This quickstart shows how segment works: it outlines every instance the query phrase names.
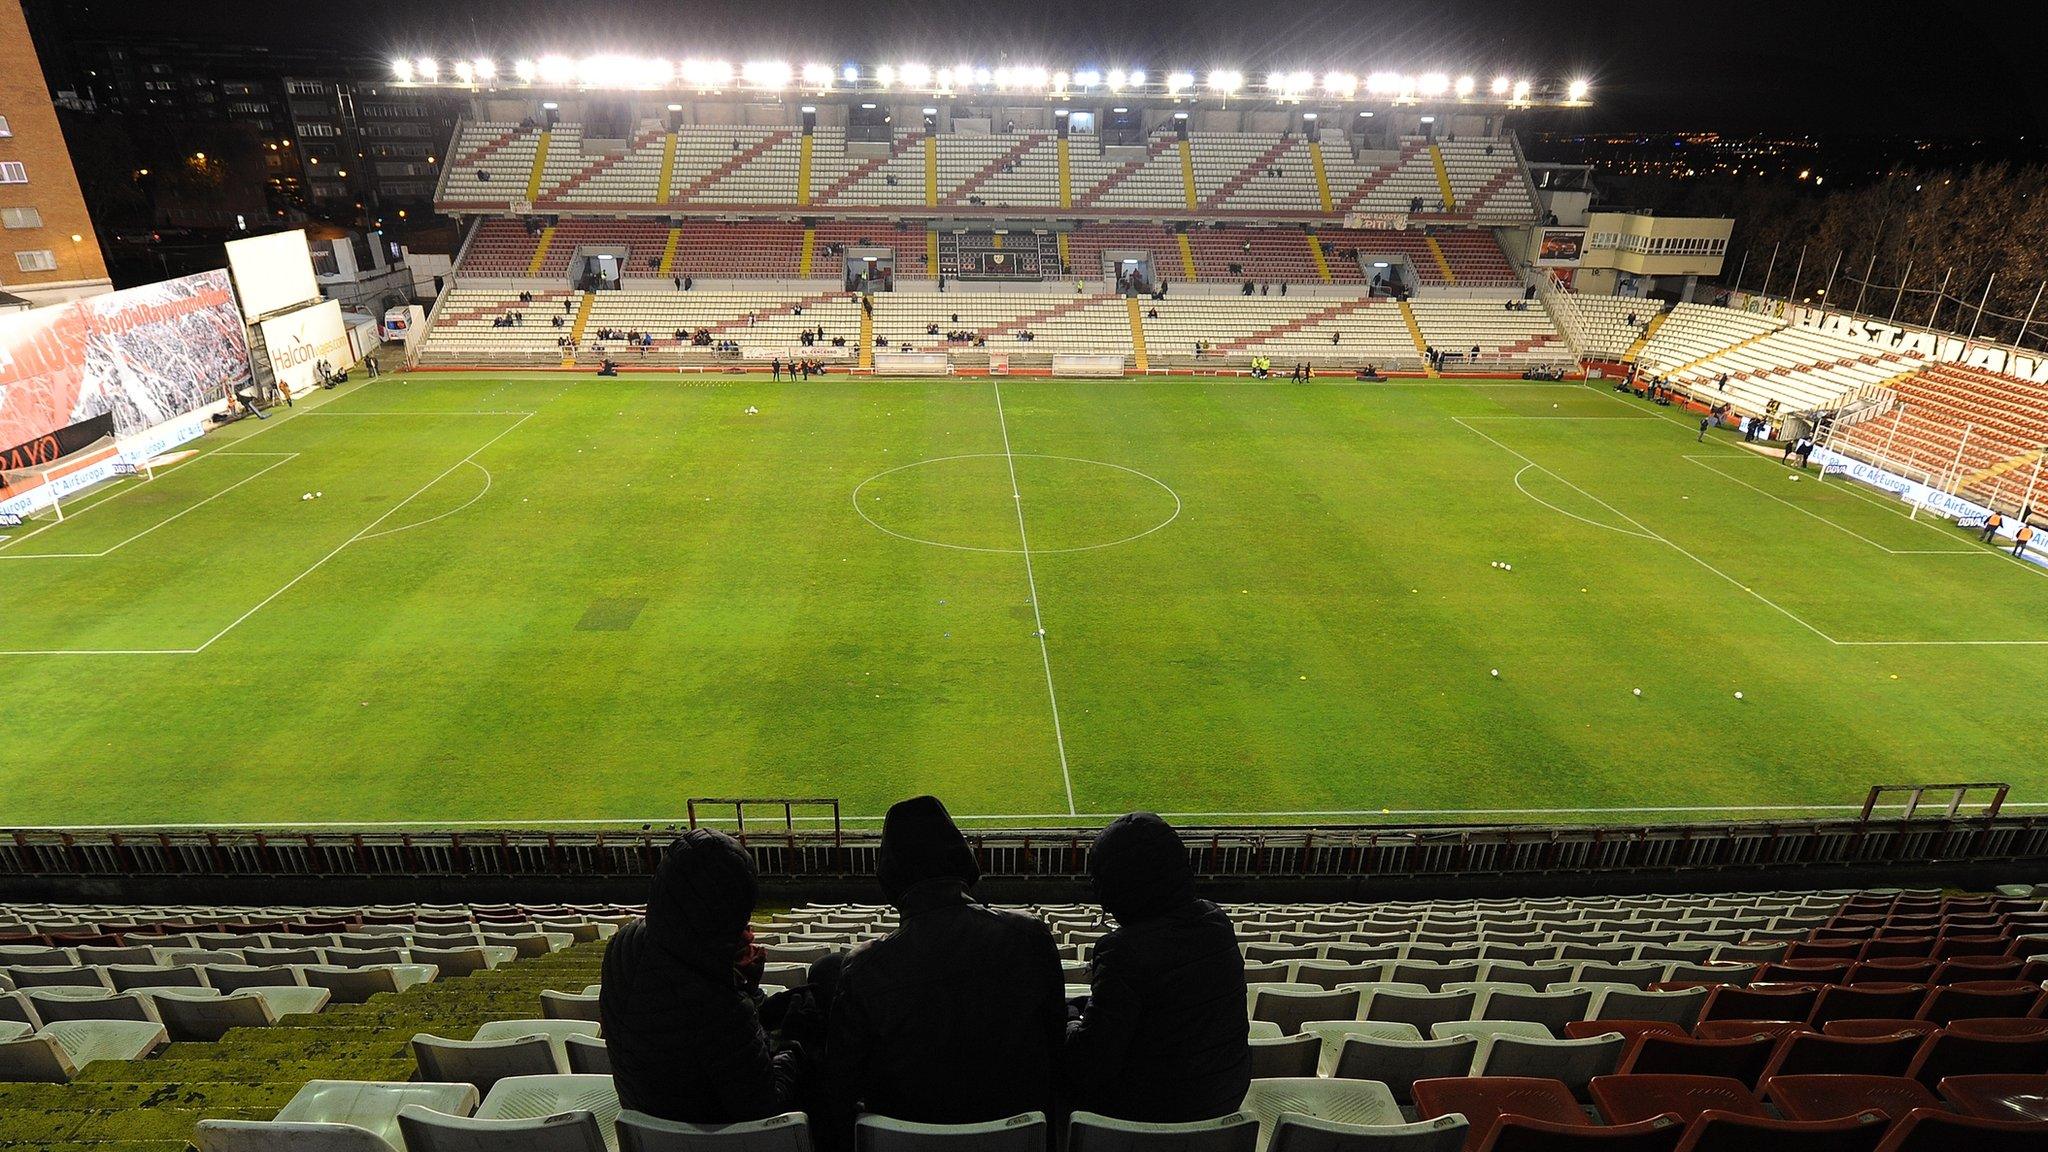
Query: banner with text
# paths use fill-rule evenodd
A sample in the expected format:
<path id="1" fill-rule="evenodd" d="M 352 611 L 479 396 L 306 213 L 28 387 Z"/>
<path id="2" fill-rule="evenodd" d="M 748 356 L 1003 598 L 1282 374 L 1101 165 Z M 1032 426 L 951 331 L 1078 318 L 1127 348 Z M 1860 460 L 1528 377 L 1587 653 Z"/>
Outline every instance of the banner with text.
<path id="1" fill-rule="evenodd" d="M 354 362 L 339 303 L 335 301 L 325 302 L 264 321 L 259 326 L 273 375 L 296 395 L 318 388 L 321 382 L 319 366 L 324 362 L 330 371 L 340 371 Z"/>
<path id="2" fill-rule="evenodd" d="M 116 436 L 133 436 L 219 399 L 223 386 L 244 387 L 250 379 L 249 352 L 226 271 L 214 271 L 0 318 L 0 446 L 22 445 L 101 415 L 111 415 Z"/>

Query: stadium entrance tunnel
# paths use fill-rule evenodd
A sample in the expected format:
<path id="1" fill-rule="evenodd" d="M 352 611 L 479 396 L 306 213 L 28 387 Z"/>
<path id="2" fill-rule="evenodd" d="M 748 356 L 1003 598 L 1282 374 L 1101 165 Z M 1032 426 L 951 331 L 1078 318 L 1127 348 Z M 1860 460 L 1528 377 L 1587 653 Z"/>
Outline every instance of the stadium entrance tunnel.
<path id="1" fill-rule="evenodd" d="M 900 466 L 868 478 L 855 488 L 852 499 L 859 515 L 878 530 L 909 542 L 965 551 L 1022 554 L 1026 539 L 1031 554 L 1086 552 L 1134 542 L 1166 529 L 1180 514 L 1183 502 L 1170 485 L 1144 472 L 1114 463 L 1052 455 L 988 453 L 934 458 Z"/>

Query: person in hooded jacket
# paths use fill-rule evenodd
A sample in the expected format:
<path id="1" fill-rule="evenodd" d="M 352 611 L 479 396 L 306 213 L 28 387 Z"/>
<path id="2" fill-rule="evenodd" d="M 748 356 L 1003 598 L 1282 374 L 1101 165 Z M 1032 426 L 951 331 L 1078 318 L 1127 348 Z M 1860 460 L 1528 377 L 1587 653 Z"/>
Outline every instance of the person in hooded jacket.
<path id="1" fill-rule="evenodd" d="M 762 955 L 753 945 L 748 925 L 757 894 L 756 872 L 750 854 L 731 838 L 710 829 L 693 829 L 670 844 L 659 863 L 645 917 L 622 927 L 610 940 L 603 961 L 599 1011 L 621 1106 L 667 1120 L 704 1124 L 722 1124 L 770 1117 L 796 1107 L 801 1052 L 774 1052 L 757 1014 Z"/>
<path id="2" fill-rule="evenodd" d="M 987 907 L 971 895 L 980 873 L 972 852 L 940 800 L 925 795 L 894 805 L 886 815 L 876 868 L 885 895 L 901 913 L 898 929 L 855 950 L 845 960 L 831 1000 L 827 1060 L 834 1101 L 832 1120 L 819 1135 L 834 1147 L 851 1143 L 854 1116 L 863 1111 L 904 1120 L 935 1123 L 978 1123 L 1038 1110 L 1056 1121 L 1055 1092 L 1058 1059 L 1065 1025 L 1064 981 L 1058 951 L 1049 929 L 1038 919 Z"/>
<path id="3" fill-rule="evenodd" d="M 1175 830 L 1157 815 L 1142 811 L 1118 818 L 1098 834 L 1089 865 L 1097 896 L 1118 927 L 1097 941 L 1092 958 L 1092 990 L 1079 1017 L 1067 1027 L 1063 1074 L 1073 1107 L 1136 1122 L 1188 1122 L 1226 1115 L 1239 1108 L 1250 1081 L 1245 969 L 1232 924 L 1217 906 L 1196 897 L 1188 854 Z"/>

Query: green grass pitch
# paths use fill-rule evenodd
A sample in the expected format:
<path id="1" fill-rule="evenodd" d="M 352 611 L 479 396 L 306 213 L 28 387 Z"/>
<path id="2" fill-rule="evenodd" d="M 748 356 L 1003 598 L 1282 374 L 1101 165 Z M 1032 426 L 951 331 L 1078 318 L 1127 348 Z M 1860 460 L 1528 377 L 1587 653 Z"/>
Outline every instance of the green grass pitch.
<path id="1" fill-rule="evenodd" d="M 0 785 L 7 824 L 672 821 L 690 796 L 834 796 L 857 818 L 929 789 L 965 816 L 1087 821 L 1136 807 L 1217 820 L 1650 820 L 1828 811 L 1879 783 L 2000 779 L 2033 804 L 2048 776 L 2030 706 L 2048 671 L 2048 575 L 1866 488 L 1804 474 L 1662 410 L 1590 385 L 1507 382 L 1289 385 L 1201 379 L 864 381 L 434 374 L 356 384 L 206 437 L 184 463 L 80 498 L 63 524 L 35 521 L 0 542 Z"/>

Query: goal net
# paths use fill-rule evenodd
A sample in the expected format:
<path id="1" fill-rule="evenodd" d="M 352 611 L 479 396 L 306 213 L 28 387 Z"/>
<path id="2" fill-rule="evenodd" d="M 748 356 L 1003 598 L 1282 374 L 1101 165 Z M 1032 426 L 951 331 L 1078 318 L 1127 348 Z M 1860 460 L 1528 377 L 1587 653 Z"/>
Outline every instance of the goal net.
<path id="1" fill-rule="evenodd" d="M 47 511 L 60 523 L 64 518 L 65 503 L 72 497 L 110 479 L 129 476 L 152 477 L 147 462 L 135 463 L 121 459 L 116 441 L 110 436 L 101 438 L 79 450 L 52 462 L 15 469 L 0 470 L 0 507 L 24 516 Z"/>

